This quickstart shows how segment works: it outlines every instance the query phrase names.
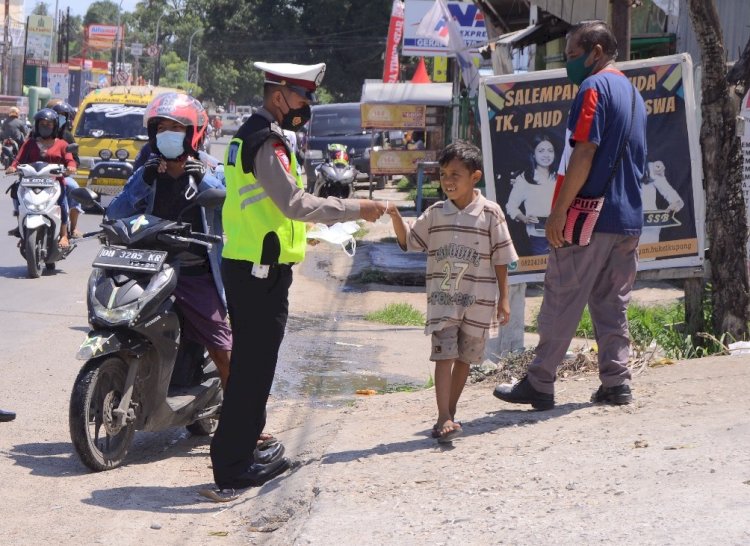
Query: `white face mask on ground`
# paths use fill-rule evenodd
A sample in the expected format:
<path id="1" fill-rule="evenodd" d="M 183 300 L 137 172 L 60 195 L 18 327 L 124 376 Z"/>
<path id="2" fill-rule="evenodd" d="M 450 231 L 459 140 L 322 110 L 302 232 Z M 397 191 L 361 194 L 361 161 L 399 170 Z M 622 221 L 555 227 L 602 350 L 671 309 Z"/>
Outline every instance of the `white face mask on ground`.
<path id="1" fill-rule="evenodd" d="M 164 131 L 156 134 L 156 144 L 159 151 L 166 159 L 176 159 L 184 153 L 184 147 L 185 133 L 177 131 Z"/>

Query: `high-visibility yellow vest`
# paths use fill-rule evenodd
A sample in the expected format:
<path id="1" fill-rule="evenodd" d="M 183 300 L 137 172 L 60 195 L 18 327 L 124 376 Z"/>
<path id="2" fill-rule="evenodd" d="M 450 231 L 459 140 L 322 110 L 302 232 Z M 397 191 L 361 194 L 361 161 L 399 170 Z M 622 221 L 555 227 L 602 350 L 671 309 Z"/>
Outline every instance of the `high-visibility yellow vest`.
<path id="1" fill-rule="evenodd" d="M 226 258 L 263 264 L 282 263 L 298 263 L 304 259 L 306 247 L 306 227 L 304 222 L 287 218 L 274 203 L 257 181 L 252 168 L 243 168 L 243 161 L 254 160 L 255 155 L 265 141 L 273 135 L 279 136 L 285 144 L 284 135 L 262 116 L 256 113 L 241 127 L 228 146 L 225 159 L 226 198 L 223 207 L 223 225 L 226 238 L 222 256 Z M 297 169 L 297 161 L 294 153 L 284 144 L 290 161 L 290 170 L 299 188 L 305 188 Z M 287 183 L 281 180 L 271 183 Z M 243 146 L 247 151 L 243 155 Z"/>

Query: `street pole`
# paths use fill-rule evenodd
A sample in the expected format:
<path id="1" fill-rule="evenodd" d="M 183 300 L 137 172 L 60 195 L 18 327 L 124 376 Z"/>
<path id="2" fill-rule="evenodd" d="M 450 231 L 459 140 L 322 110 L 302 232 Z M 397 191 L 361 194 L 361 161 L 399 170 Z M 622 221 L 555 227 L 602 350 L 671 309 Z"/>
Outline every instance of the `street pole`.
<path id="1" fill-rule="evenodd" d="M 195 35 L 199 32 L 200 32 L 200 29 L 195 30 L 190 37 L 189 41 L 189 45 L 187 61 L 186 75 L 185 79 L 187 83 L 188 82 L 190 81 L 189 77 L 190 71 L 191 53 L 192 45 L 192 41 Z"/>
<path id="2" fill-rule="evenodd" d="M 118 6 L 118 10 L 116 28 L 115 56 L 115 64 L 113 68 L 113 72 L 116 79 L 118 76 L 118 65 L 120 62 L 120 50 L 122 42 L 121 19 L 121 9 L 123 0 L 121 0 Z"/>
<path id="3" fill-rule="evenodd" d="M 2 59 L 3 63 L 2 76 L 2 84 L 3 94 L 8 95 L 10 71 L 9 67 L 10 63 L 11 53 L 9 45 L 9 22 L 10 24 L 9 8 L 10 0 L 5 0 L 4 24 L 3 52 Z"/>
<path id="4" fill-rule="evenodd" d="M 157 54 L 154 68 L 153 85 L 158 86 L 159 82 L 160 70 L 160 66 L 161 48 L 159 42 L 159 29 L 161 20 L 167 12 L 165 12 L 158 17 L 156 27 L 155 44 L 157 48 Z"/>

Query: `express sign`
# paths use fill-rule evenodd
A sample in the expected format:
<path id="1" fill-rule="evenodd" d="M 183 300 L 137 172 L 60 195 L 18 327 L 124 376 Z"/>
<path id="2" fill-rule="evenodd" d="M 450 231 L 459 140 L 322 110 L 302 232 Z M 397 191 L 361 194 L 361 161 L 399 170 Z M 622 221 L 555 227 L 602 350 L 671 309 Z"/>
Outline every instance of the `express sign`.
<path id="1" fill-rule="evenodd" d="M 405 19 L 402 55 L 407 56 L 448 56 L 448 49 L 441 43 L 435 40 L 417 35 L 417 29 L 422 19 L 434 4 L 434 0 L 407 0 L 405 6 Z M 483 14 L 477 6 L 470 2 L 455 2 L 446 2 L 449 12 L 458 25 L 463 39 L 467 46 L 474 47 L 486 45 L 488 39 Z"/>

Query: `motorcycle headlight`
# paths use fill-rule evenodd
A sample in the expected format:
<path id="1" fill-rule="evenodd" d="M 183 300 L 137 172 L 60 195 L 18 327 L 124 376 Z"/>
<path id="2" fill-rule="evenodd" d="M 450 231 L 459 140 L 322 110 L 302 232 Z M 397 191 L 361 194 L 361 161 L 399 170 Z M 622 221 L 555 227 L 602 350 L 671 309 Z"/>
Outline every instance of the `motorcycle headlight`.
<path id="1" fill-rule="evenodd" d="M 174 270 L 170 267 L 165 267 L 163 270 L 152 276 L 146 288 L 136 300 L 127 304 L 112 308 L 114 295 L 106 305 L 102 305 L 96 297 L 95 291 L 99 280 L 104 274 L 104 270 L 98 268 L 93 271 L 89 279 L 88 291 L 93 313 L 96 317 L 112 326 L 130 324 L 137 319 L 145 304 L 169 282 L 174 274 Z"/>
<path id="2" fill-rule="evenodd" d="M 27 209 L 33 212 L 40 212 L 46 209 L 47 206 L 50 199 L 54 198 L 55 192 L 55 188 L 53 187 L 44 188 L 37 192 L 24 188 L 19 193 L 20 197 Z"/>

